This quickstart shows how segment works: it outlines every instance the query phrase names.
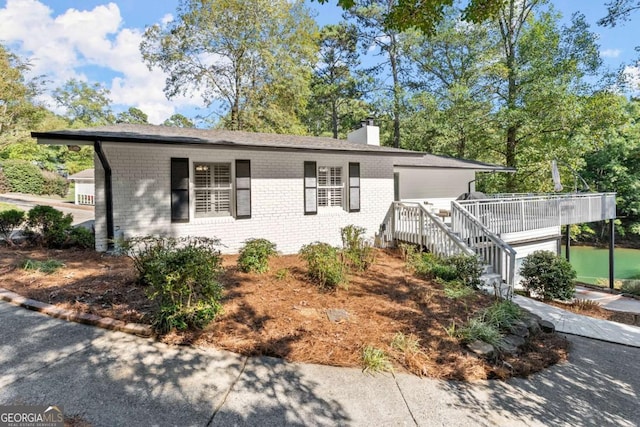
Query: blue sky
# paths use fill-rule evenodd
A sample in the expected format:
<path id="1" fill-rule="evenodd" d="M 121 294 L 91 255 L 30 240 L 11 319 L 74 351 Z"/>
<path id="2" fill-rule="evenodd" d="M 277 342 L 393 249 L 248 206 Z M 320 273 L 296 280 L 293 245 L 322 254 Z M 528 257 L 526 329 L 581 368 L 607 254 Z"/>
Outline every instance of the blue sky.
<path id="1" fill-rule="evenodd" d="M 153 123 L 160 123 L 176 111 L 189 115 L 197 114 L 200 100 L 183 97 L 168 101 L 162 92 L 165 77 L 159 70 L 149 71 L 140 58 L 138 47 L 145 26 L 161 22 L 175 14 L 179 0 L 0 0 L 0 43 L 10 47 L 14 52 L 31 59 L 34 75 L 46 74 L 51 88 L 56 88 L 70 78 L 77 78 L 91 82 L 101 82 L 109 89 L 116 110 L 136 106 L 146 112 Z M 606 14 L 605 0 L 551 0 L 554 7 L 568 19 L 575 12 L 584 13 L 593 31 L 599 35 L 599 42 L 605 65 L 614 70 L 624 66 L 640 80 L 638 68 L 630 67 L 639 56 L 634 47 L 640 44 L 640 32 L 637 28 L 640 12 L 632 22 L 623 23 L 613 28 L 598 27 L 595 22 Z M 316 19 L 320 25 L 340 21 L 341 13 L 334 0 L 327 4 L 310 3 L 311 8 L 317 11 Z M 42 98 L 52 108 L 56 107 L 48 94 Z"/>

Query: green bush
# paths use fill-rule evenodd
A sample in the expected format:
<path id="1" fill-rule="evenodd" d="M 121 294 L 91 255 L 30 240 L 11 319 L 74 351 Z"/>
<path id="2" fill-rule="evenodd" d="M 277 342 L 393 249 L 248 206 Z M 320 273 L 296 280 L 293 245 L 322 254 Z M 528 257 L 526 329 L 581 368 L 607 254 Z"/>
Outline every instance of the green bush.
<path id="1" fill-rule="evenodd" d="M 480 285 L 480 277 L 482 273 L 482 265 L 478 257 L 459 254 L 446 258 L 446 263 L 454 267 L 456 271 L 457 279 L 461 280 L 465 285 L 473 288 L 478 289 Z"/>
<path id="2" fill-rule="evenodd" d="M 466 298 L 474 294 L 474 290 L 470 287 L 465 285 L 461 282 L 457 280 L 453 280 L 444 283 L 444 293 L 445 297 L 452 299 L 457 299 Z"/>
<path id="3" fill-rule="evenodd" d="M 502 342 L 502 335 L 499 329 L 494 325 L 477 317 L 469 320 L 469 322 L 456 331 L 456 336 L 463 341 L 467 343 L 478 340 L 485 342 L 492 345 L 497 348 L 499 348 Z"/>
<path id="4" fill-rule="evenodd" d="M 12 245 L 11 235 L 13 231 L 21 225 L 24 221 L 24 212 L 20 210 L 14 209 L 4 211 L 0 212 L 0 234 L 5 240 L 8 244 Z"/>
<path id="5" fill-rule="evenodd" d="M 417 274 L 428 279 L 432 279 L 439 278 L 445 281 L 459 281 L 465 285 L 475 289 L 479 286 L 482 269 L 480 262 L 477 257 L 463 255 L 459 255 L 448 257 L 442 257 L 429 253 L 423 253 L 414 255 L 409 264 Z"/>
<path id="6" fill-rule="evenodd" d="M 95 235 L 93 231 L 83 227 L 72 227 L 69 233 L 69 244 L 72 246 L 84 249 L 95 249 Z"/>
<path id="7" fill-rule="evenodd" d="M 11 191 L 16 192 L 34 194 L 43 194 L 43 188 L 45 180 L 40 168 L 27 161 L 21 160 L 5 160 L 2 164 L 3 173 L 11 189 Z"/>
<path id="8" fill-rule="evenodd" d="M 277 254 L 276 248 L 275 244 L 266 239 L 248 239 L 241 249 L 237 264 L 241 271 L 246 272 L 252 272 L 263 273 L 268 271 L 268 262 L 271 257 Z"/>
<path id="9" fill-rule="evenodd" d="M 621 286 L 621 291 L 624 293 L 640 296 L 640 281 L 636 280 L 624 280 Z"/>
<path id="10" fill-rule="evenodd" d="M 67 242 L 68 236 L 71 230 L 72 216 L 69 214 L 65 215 L 61 212 L 49 206 L 36 206 L 29 211 L 27 215 L 27 226 L 30 232 L 34 237 L 36 241 L 50 248 L 62 248 Z"/>
<path id="11" fill-rule="evenodd" d="M 348 225 L 341 229 L 341 234 L 343 246 L 343 255 L 346 265 L 359 271 L 365 271 L 372 265 L 375 260 L 375 253 L 373 248 L 369 242 L 364 238 L 365 228 L 352 225 Z"/>
<path id="12" fill-rule="evenodd" d="M 59 196 L 63 198 L 68 194 L 69 188 L 69 183 L 66 179 L 55 173 L 46 171 L 42 172 L 44 179 L 41 194 L 54 195 Z"/>
<path id="13" fill-rule="evenodd" d="M 316 242 L 311 244 L 303 246 L 299 252 L 301 257 L 307 262 L 309 275 L 312 279 L 316 280 L 319 286 L 326 289 L 336 289 L 338 285 L 346 282 L 346 273 L 344 264 L 341 261 L 338 250 L 327 243 Z"/>
<path id="14" fill-rule="evenodd" d="M 154 328 L 162 334 L 175 328 L 181 330 L 190 329 L 202 329 L 213 320 L 221 311 L 222 286 L 218 279 L 222 271 L 220 253 L 217 249 L 219 241 L 214 239 L 200 238 L 166 238 L 144 237 L 127 240 L 125 248 L 137 268 L 139 281 L 147 286 L 146 293 L 149 298 L 156 302 L 156 309 L 152 321 Z"/>
<path id="15" fill-rule="evenodd" d="M 576 272 L 567 260 L 549 251 L 535 251 L 524 259 L 523 263 L 520 270 L 520 274 L 523 278 L 521 283 L 528 292 L 532 292 L 546 300 L 553 299 L 567 300 L 573 298 L 575 291 L 575 286 Z"/>

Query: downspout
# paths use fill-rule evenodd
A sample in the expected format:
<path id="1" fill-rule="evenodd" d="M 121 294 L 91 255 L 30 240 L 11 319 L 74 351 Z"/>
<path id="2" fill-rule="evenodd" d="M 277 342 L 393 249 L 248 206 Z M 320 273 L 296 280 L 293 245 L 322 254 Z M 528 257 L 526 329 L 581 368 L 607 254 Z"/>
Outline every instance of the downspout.
<path id="1" fill-rule="evenodd" d="M 96 140 L 94 143 L 94 150 L 99 159 L 105 174 L 105 199 L 106 211 L 107 233 L 107 251 L 112 251 L 114 248 L 114 232 L 113 209 L 112 175 L 112 171 L 103 149 L 100 141 Z"/>

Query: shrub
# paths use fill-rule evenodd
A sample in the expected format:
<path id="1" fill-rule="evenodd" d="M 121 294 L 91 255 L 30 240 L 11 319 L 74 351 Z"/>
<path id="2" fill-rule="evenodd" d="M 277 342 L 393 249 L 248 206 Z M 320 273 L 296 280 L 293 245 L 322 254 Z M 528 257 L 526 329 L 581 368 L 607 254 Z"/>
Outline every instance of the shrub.
<path id="1" fill-rule="evenodd" d="M 454 332 L 458 338 L 459 338 L 464 342 L 470 342 L 478 340 L 485 342 L 492 345 L 497 348 L 500 347 L 502 340 L 502 335 L 496 326 L 479 318 L 471 318 L 468 323 Z"/>
<path id="2" fill-rule="evenodd" d="M 549 251 L 535 251 L 524 259 L 520 272 L 523 279 L 521 283 L 528 292 L 532 292 L 546 300 L 551 299 L 556 299 L 567 300 L 573 297 L 575 290 L 575 284 L 576 272 L 568 261 Z"/>
<path id="3" fill-rule="evenodd" d="M 38 167 L 25 160 L 5 160 L 2 164 L 3 172 L 11 190 L 11 191 L 16 192 L 34 194 L 43 194 L 43 187 L 45 180 L 41 171 Z"/>
<path id="4" fill-rule="evenodd" d="M 483 269 L 477 257 L 463 255 L 459 255 L 448 257 L 441 257 L 431 253 L 422 253 L 415 256 L 411 262 L 411 266 L 417 274 L 428 279 L 432 279 L 439 278 L 446 281 L 459 281 L 466 286 L 477 288 L 480 282 L 479 278 Z"/>
<path id="5" fill-rule="evenodd" d="M 84 249 L 95 249 L 95 235 L 93 231 L 83 227 L 72 227 L 69 233 L 69 244 L 72 246 Z"/>
<path id="6" fill-rule="evenodd" d="M 41 192 L 40 194 L 55 195 L 65 198 L 69 190 L 69 182 L 64 178 L 55 173 L 47 171 L 43 171 L 42 173 L 44 180 Z"/>
<path id="7" fill-rule="evenodd" d="M 347 265 L 359 271 L 365 271 L 372 265 L 375 260 L 375 254 L 373 248 L 370 243 L 364 239 L 365 228 L 353 225 L 349 225 L 341 229 L 341 234 L 343 246 L 343 255 Z"/>
<path id="8" fill-rule="evenodd" d="M 263 273 L 268 271 L 268 262 L 271 257 L 277 254 L 275 244 L 266 239 L 248 239 L 241 249 L 237 264 L 241 271 L 246 272 L 252 272 Z"/>
<path id="9" fill-rule="evenodd" d="M 455 268 L 457 275 L 457 279 L 461 280 L 464 285 L 477 289 L 480 287 L 480 277 L 482 273 L 482 265 L 478 257 L 459 254 L 452 256 L 446 259 L 447 263 Z"/>
<path id="10" fill-rule="evenodd" d="M 636 280 L 627 280 L 622 283 L 621 290 L 624 293 L 636 295 L 640 296 L 640 281 Z"/>
<path id="11" fill-rule="evenodd" d="M 51 248 L 61 248 L 67 241 L 68 235 L 71 230 L 72 216 L 69 214 L 65 215 L 61 212 L 49 206 L 36 206 L 29 211 L 27 215 L 27 225 L 31 233 L 36 236 L 36 240 L 45 246 Z"/>
<path id="12" fill-rule="evenodd" d="M 316 281 L 320 287 L 327 289 L 335 289 L 342 283 L 346 282 L 346 274 L 344 265 L 340 259 L 338 250 L 327 243 L 316 242 L 311 244 L 303 246 L 300 251 L 300 255 L 307 263 L 309 276 Z"/>
<path id="13" fill-rule="evenodd" d="M 4 211 L 0 212 L 0 234 L 5 240 L 9 245 L 14 245 L 11 239 L 11 235 L 15 229 L 19 227 L 23 223 L 24 219 L 24 212 L 20 210 L 14 209 Z"/>
<path id="14" fill-rule="evenodd" d="M 197 329 L 203 328 L 215 318 L 222 308 L 220 301 L 222 294 L 222 284 L 217 280 L 222 270 L 220 253 L 216 248 L 219 243 L 216 239 L 198 238 L 166 238 L 145 237 L 131 239 L 126 242 L 126 249 L 133 260 L 140 281 L 147 286 L 146 293 L 148 297 L 156 302 L 156 310 L 152 319 L 153 326 L 159 333 L 165 333 L 175 328 L 181 330 L 192 328 Z"/>
<path id="15" fill-rule="evenodd" d="M 452 299 L 459 299 L 468 297 L 474 294 L 474 290 L 470 287 L 465 285 L 461 282 L 456 280 L 452 280 L 454 281 L 445 282 L 444 287 L 444 293 L 445 297 Z"/>

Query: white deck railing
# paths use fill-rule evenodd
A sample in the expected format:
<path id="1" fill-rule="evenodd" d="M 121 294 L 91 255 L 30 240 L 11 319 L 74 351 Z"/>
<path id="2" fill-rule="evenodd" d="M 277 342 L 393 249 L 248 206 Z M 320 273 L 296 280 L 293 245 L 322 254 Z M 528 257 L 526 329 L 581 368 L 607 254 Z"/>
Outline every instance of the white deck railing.
<path id="1" fill-rule="evenodd" d="M 492 232 L 497 234 L 518 232 L 557 226 L 591 222 L 616 218 L 615 193 L 577 193 L 558 195 L 488 195 L 486 199 L 459 201 L 455 202 L 480 221 Z M 454 221 L 451 227 L 457 231 L 458 227 Z"/>
<path id="2" fill-rule="evenodd" d="M 93 194 L 77 194 L 76 197 L 76 204 L 81 205 L 95 205 L 95 198 Z"/>
<path id="3" fill-rule="evenodd" d="M 439 217 L 425 209 L 422 204 L 411 202 L 393 202 L 384 224 L 386 241 L 393 241 L 397 240 L 422 246 L 431 252 L 443 256 L 450 256 L 459 254 L 474 255 L 473 251 L 457 236 L 451 230 Z"/>

